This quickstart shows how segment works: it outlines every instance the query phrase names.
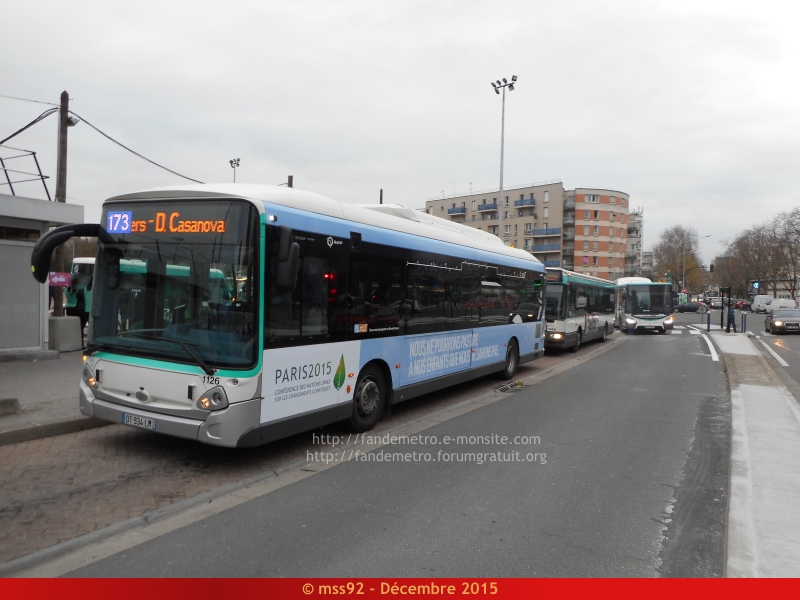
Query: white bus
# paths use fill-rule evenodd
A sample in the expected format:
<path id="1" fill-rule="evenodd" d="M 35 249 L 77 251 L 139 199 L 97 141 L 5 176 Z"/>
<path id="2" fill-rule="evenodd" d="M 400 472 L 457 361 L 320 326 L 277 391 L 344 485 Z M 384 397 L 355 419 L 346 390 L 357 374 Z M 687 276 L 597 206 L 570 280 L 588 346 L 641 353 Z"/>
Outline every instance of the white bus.
<path id="1" fill-rule="evenodd" d="M 617 297 L 616 304 L 617 308 L 616 323 L 620 330 L 627 333 L 650 330 L 657 331 L 663 334 L 674 328 L 672 283 L 654 283 L 650 279 L 641 277 L 627 277 L 616 280 Z"/>
<path id="2" fill-rule="evenodd" d="M 595 339 L 603 341 L 614 331 L 615 299 L 615 284 L 611 281 L 558 268 L 546 268 L 546 302 L 545 315 L 547 323 L 545 342 L 545 348 L 568 348 L 574 353 L 583 342 Z"/>
<path id="3" fill-rule="evenodd" d="M 40 238 L 31 258 L 35 278 L 46 277 L 53 248 L 75 234 L 99 237 L 88 349 L 80 389 L 80 412 L 114 422 L 221 446 L 250 447 L 341 420 L 357 431 L 368 431 L 393 404 L 493 372 L 511 379 L 519 364 L 543 355 L 544 266 L 527 251 L 506 247 L 496 236 L 396 205 L 350 205 L 292 188 L 235 184 L 163 188 L 111 198 L 104 203 L 101 225 L 67 225 Z"/>

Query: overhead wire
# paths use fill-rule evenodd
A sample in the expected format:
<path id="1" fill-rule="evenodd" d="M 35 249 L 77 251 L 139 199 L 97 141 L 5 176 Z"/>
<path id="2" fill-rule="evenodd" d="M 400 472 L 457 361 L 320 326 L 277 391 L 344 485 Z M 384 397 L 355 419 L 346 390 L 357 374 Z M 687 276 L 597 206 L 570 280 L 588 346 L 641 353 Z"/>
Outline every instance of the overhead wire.
<path id="1" fill-rule="evenodd" d="M 151 164 L 179 177 L 196 183 L 203 184 L 203 182 L 181 174 L 150 159 L 135 151 L 116 140 L 70 109 L 69 113 L 73 115 L 82 121 L 109 140 L 135 155 Z M 27 129 L 55 112 L 58 112 L 60 105 L 51 103 L 0 94 L 0 97 L 24 101 L 49 105 L 56 107 L 46 110 L 35 119 L 9 136 L 0 141 L 0 145 L 18 135 Z"/>

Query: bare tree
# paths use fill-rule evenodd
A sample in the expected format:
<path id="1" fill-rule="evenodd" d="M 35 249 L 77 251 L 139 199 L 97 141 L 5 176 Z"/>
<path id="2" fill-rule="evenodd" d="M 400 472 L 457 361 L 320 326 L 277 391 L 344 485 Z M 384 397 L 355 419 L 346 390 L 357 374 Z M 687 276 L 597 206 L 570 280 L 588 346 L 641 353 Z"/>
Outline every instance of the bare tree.
<path id="1" fill-rule="evenodd" d="M 673 282 L 689 287 L 688 283 L 694 283 L 694 287 L 703 283 L 702 269 L 693 269 L 700 266 L 697 231 L 678 225 L 667 229 L 660 235 L 660 240 L 653 248 L 654 267 L 659 276 L 671 273 Z M 688 271 L 692 269 L 686 278 L 687 282 L 680 282 L 684 269 Z"/>

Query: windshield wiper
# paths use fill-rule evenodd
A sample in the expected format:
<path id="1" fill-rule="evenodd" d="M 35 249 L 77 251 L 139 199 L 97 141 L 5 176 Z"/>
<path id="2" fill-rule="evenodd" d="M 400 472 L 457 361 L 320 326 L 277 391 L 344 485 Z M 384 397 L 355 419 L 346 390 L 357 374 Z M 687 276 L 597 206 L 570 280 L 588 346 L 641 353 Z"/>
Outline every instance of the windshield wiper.
<path id="1" fill-rule="evenodd" d="M 139 335 L 142 334 L 163 331 L 162 329 L 145 329 L 143 330 L 133 330 L 119 333 L 120 336 L 129 335 L 133 335 L 147 339 L 161 340 L 175 343 L 181 345 L 186 352 L 190 355 L 207 375 L 213 375 L 216 371 L 209 365 L 195 352 L 189 347 L 189 344 L 176 339 L 153 335 Z"/>
<path id="2" fill-rule="evenodd" d="M 130 344 L 118 344 L 100 343 L 89 341 L 87 344 L 87 354 L 90 354 L 96 351 L 105 350 L 113 351 L 120 347 L 127 348 L 131 348 Z"/>

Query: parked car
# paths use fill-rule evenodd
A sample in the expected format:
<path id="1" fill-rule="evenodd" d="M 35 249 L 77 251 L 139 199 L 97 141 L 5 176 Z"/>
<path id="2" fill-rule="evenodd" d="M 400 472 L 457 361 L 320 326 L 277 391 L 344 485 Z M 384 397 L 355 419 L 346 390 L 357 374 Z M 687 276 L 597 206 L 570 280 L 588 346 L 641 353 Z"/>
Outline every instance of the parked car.
<path id="1" fill-rule="evenodd" d="M 744 300 L 742 303 L 741 310 L 751 310 L 752 300 Z"/>
<path id="2" fill-rule="evenodd" d="M 708 311 L 708 307 L 704 303 L 700 302 L 686 302 L 675 307 L 675 311 L 680 313 L 689 312 L 705 313 Z"/>
<path id="3" fill-rule="evenodd" d="M 766 303 L 765 309 L 765 313 L 775 309 L 781 309 L 786 308 L 791 309 L 798 308 L 795 300 L 788 298 L 776 298 Z"/>
<path id="4" fill-rule="evenodd" d="M 773 309 L 767 315 L 765 322 L 765 330 L 772 334 L 785 333 L 800 333 L 800 310 L 796 309 Z"/>

